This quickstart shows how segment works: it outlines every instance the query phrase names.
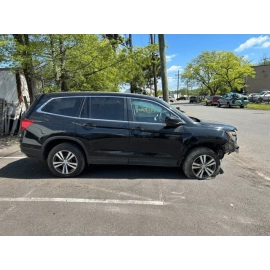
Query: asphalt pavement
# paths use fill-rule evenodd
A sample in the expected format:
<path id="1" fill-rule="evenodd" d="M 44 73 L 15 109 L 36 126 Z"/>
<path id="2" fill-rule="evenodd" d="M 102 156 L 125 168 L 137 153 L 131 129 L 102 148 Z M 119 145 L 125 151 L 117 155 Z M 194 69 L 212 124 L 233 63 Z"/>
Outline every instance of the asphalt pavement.
<path id="1" fill-rule="evenodd" d="M 71 179 L 55 178 L 49 170 L 46 163 L 26 157 L 21 153 L 17 142 L 0 147 L 0 235 L 38 235 L 119 236 L 219 236 L 244 236 L 252 235 L 265 236 L 270 235 L 270 188 L 269 155 L 263 137 L 269 135 L 269 127 L 270 112 L 256 111 L 251 111 L 244 109 L 225 109 L 189 103 L 182 101 L 174 105 L 178 106 L 189 115 L 237 125 L 240 149 L 240 153 L 227 155 L 222 162 L 223 173 L 213 179 L 200 181 L 187 179 L 180 168 L 167 168 L 136 166 L 107 166 L 103 165 L 89 166 L 79 177 Z M 256 143 L 249 140 L 255 139 Z"/>

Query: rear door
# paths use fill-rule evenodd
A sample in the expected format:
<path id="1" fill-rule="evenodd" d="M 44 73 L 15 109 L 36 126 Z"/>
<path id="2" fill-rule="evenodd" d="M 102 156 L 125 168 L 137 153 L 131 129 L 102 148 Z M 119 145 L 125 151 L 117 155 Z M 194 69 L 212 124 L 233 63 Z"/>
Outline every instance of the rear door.
<path id="1" fill-rule="evenodd" d="M 83 106 L 80 117 L 77 122 L 76 130 L 77 138 L 86 148 L 89 163 L 98 164 L 128 164 L 128 154 L 129 130 L 127 118 L 126 101 L 126 97 L 104 96 L 93 96 L 91 97 L 87 97 Z"/>

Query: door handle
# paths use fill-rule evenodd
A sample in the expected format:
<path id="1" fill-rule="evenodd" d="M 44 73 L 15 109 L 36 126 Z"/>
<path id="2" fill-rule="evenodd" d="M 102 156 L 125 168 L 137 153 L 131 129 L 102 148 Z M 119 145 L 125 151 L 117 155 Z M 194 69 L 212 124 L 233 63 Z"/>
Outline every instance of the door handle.
<path id="1" fill-rule="evenodd" d="M 137 128 L 132 128 L 133 131 L 143 131 L 145 130 L 141 127 L 135 127 Z"/>

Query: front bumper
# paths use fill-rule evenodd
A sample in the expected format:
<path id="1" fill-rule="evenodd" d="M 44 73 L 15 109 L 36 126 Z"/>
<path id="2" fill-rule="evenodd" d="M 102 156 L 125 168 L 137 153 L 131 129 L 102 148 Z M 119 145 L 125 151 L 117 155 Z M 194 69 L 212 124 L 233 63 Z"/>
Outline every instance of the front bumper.
<path id="1" fill-rule="evenodd" d="M 230 139 L 224 146 L 223 144 L 223 148 L 222 146 L 224 154 L 227 154 L 225 153 L 229 154 L 233 152 L 239 153 L 239 146 L 237 145 L 237 141 L 236 141 L 232 139 Z"/>

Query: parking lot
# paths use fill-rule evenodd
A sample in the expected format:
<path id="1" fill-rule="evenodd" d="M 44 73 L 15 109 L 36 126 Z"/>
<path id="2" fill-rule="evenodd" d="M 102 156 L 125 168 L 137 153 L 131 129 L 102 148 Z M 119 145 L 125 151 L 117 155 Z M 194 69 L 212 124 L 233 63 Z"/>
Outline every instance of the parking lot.
<path id="1" fill-rule="evenodd" d="M 98 165 L 89 167 L 79 177 L 71 179 L 55 178 L 48 169 L 46 163 L 27 158 L 21 153 L 18 145 L 14 144 L 10 147 L 1 149 L 0 160 L 0 235 L 270 235 L 270 165 L 269 145 L 270 131 L 270 111 L 260 111 L 236 108 L 218 108 L 214 106 L 204 106 L 200 104 L 190 104 L 184 100 L 173 104 L 191 116 L 222 122 L 236 126 L 238 130 L 238 141 L 240 148 L 240 154 L 233 153 L 225 157 L 222 162 L 222 173 L 213 179 L 200 181 L 187 179 L 181 169 L 137 166 L 112 166 Z"/>

